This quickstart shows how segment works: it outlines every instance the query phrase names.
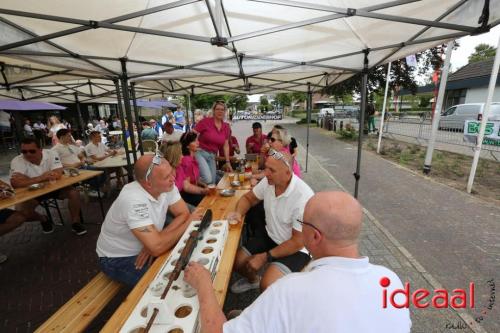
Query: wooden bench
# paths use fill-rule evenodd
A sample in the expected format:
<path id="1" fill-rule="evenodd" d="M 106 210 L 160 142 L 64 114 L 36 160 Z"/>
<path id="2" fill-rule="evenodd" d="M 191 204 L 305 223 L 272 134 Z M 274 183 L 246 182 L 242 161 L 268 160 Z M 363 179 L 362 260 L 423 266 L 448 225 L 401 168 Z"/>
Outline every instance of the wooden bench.
<path id="1" fill-rule="evenodd" d="M 84 287 L 66 303 L 43 324 L 34 332 L 82 332 L 102 310 L 113 298 L 118 292 L 122 285 L 112 280 L 100 272 Z"/>

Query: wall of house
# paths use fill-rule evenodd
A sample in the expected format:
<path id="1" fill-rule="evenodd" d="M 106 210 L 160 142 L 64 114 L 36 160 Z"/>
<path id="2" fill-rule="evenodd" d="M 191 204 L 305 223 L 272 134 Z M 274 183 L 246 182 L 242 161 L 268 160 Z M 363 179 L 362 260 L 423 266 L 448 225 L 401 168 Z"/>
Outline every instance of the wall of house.
<path id="1" fill-rule="evenodd" d="M 468 89 L 466 94 L 465 103 L 482 103 L 486 102 L 487 94 L 488 90 L 487 87 L 477 87 L 479 88 L 474 88 Z M 496 86 L 495 89 L 492 102 L 500 102 L 500 86 Z"/>

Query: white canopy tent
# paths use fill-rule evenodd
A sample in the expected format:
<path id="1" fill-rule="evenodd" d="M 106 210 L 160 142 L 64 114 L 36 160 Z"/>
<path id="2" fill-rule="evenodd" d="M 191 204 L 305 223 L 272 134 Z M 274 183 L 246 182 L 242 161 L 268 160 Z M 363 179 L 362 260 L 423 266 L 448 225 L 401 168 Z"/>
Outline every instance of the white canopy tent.
<path id="1" fill-rule="evenodd" d="M 125 111 L 130 127 L 132 118 L 128 101 L 134 89 L 128 90 L 131 81 L 148 93 L 187 94 L 248 94 L 301 91 L 311 93 L 342 81 L 357 73 L 363 73 L 363 81 L 366 85 L 367 72 L 370 68 L 466 35 L 484 32 L 500 22 L 500 1 L 478 0 L 405 0 L 398 1 L 376 0 L 312 0 L 296 1 L 274 0 L 180 0 L 176 1 L 156 0 L 73 1 L 69 0 L 3 0 L 0 6 L 0 83 L 3 87 L 0 94 L 8 95 L 17 89 L 26 90 L 34 83 L 58 82 L 52 87 L 37 87 L 32 99 L 72 98 L 82 78 L 112 80 L 118 95 L 111 98 L 125 99 Z M 365 108 L 366 96 L 362 94 L 361 110 Z M 355 176 L 358 184 L 360 155 Z M 103 89 L 103 98 L 112 96 Z M 69 85 L 62 91 L 61 84 Z M 92 98 L 94 92 L 85 92 Z M 42 93 L 46 89 L 55 93 Z M 70 85 L 61 82 L 72 80 Z"/>

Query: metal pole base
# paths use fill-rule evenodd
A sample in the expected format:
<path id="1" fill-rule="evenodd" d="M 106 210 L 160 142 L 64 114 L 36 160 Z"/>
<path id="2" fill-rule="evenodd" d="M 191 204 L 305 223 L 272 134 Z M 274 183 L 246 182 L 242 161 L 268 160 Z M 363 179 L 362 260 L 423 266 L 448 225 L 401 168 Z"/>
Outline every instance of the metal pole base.
<path id="1" fill-rule="evenodd" d="M 423 173 L 426 175 L 428 175 L 430 173 L 431 169 L 431 165 L 424 165 L 423 169 Z"/>

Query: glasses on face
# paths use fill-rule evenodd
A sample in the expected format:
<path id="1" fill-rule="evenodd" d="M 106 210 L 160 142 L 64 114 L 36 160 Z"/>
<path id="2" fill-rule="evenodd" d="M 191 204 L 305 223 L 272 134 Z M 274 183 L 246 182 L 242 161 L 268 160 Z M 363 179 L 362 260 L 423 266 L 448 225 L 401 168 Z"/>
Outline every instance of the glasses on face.
<path id="1" fill-rule="evenodd" d="M 146 181 L 148 181 L 153 169 L 155 165 L 159 165 L 161 164 L 161 160 L 163 157 L 160 151 L 156 151 L 155 156 L 154 156 L 150 165 L 148 168 L 148 169 L 145 176 Z"/>
<path id="2" fill-rule="evenodd" d="M 274 137 L 270 137 L 269 140 L 272 144 L 273 143 L 277 141 L 281 141 L 281 140 Z"/>
<path id="3" fill-rule="evenodd" d="M 25 155 L 29 153 L 30 154 L 34 154 L 38 151 L 34 149 L 29 149 L 27 150 L 21 150 L 21 152 L 24 156 Z"/>
<path id="4" fill-rule="evenodd" d="M 291 168 L 291 167 L 289 163 L 286 159 L 284 155 L 282 153 L 275 150 L 271 148 L 268 152 L 268 156 L 273 158 L 276 160 L 281 160 L 290 170 Z M 273 140 L 272 142 L 274 142 Z"/>
<path id="5" fill-rule="evenodd" d="M 303 228 L 303 225 L 306 225 L 314 229 L 320 233 L 321 234 L 323 234 L 320 229 L 317 228 L 317 227 L 310 223 L 303 221 L 299 219 L 297 219 L 297 223 L 298 221 L 302 226 Z"/>

